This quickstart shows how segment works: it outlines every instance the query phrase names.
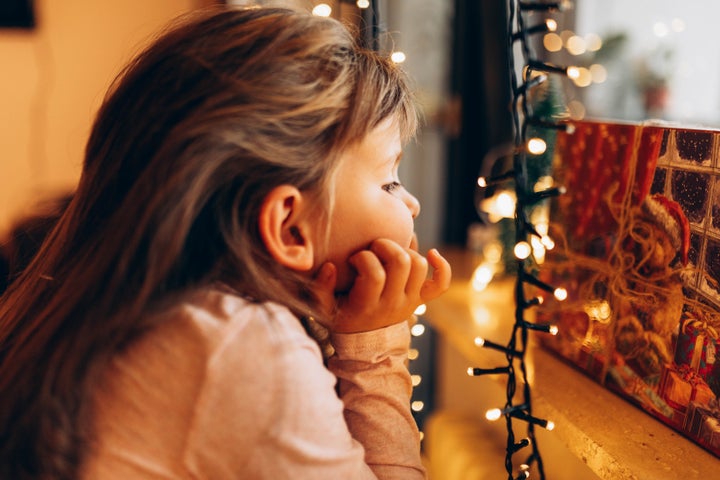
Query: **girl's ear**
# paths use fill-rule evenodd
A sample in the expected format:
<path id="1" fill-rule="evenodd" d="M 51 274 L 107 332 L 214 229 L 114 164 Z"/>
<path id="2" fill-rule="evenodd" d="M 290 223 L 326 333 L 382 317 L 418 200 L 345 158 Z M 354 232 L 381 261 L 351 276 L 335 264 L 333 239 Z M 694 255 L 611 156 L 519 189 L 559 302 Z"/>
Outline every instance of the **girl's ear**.
<path id="1" fill-rule="evenodd" d="M 310 208 L 307 200 L 298 189 L 290 185 L 280 185 L 269 192 L 262 203 L 259 218 L 259 231 L 266 248 L 273 258 L 281 264 L 291 269 L 299 271 L 309 271 L 313 266 L 312 226 L 309 219 L 313 217 L 305 209 Z"/>

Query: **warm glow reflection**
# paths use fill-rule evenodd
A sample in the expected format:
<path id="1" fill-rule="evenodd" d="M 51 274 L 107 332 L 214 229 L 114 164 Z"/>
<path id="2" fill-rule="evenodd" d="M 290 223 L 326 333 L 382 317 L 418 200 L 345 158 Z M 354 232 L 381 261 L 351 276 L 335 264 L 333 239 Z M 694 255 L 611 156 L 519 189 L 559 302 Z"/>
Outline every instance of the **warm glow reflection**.
<path id="1" fill-rule="evenodd" d="M 411 380 L 413 387 L 415 387 L 419 385 L 422 381 L 422 377 L 420 375 L 414 374 L 412 375 L 411 376 Z"/>
<path id="2" fill-rule="evenodd" d="M 586 113 L 586 109 L 583 103 L 578 100 L 571 100 L 567 105 L 569 114 L 571 119 L 576 120 L 581 120 L 585 117 Z"/>
<path id="3" fill-rule="evenodd" d="M 485 307 L 480 305 L 476 305 L 471 310 L 474 323 L 478 326 L 491 326 L 493 322 L 493 318 L 491 315 L 489 310 Z"/>
<path id="4" fill-rule="evenodd" d="M 482 291 L 485 289 L 492 279 L 494 274 L 494 270 L 493 267 L 486 263 L 485 263 L 478 266 L 475 270 L 472 276 L 471 283 L 473 290 L 478 291 Z"/>
<path id="5" fill-rule="evenodd" d="M 587 314 L 591 320 L 596 321 L 603 323 L 607 323 L 612 315 L 612 310 L 609 304 L 606 300 L 594 300 L 589 302 L 584 306 L 584 310 Z"/>
<path id="6" fill-rule="evenodd" d="M 491 241 L 483 247 L 483 254 L 487 261 L 494 264 L 500 262 L 502 257 L 503 247 L 501 241 Z"/>

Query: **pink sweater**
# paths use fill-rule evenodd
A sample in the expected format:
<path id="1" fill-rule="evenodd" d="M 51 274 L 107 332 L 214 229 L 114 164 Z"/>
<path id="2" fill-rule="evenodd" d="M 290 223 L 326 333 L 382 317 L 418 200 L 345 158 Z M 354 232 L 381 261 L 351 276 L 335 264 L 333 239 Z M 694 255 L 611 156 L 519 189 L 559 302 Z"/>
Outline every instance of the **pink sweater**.
<path id="1" fill-rule="evenodd" d="M 408 325 L 403 323 L 372 332 L 334 336 L 331 340 L 336 352 L 325 368 L 319 348 L 288 310 L 275 304 L 251 304 L 235 295 L 209 290 L 162 314 L 168 320 L 136 342 L 127 352 L 115 359 L 96 395 L 95 425 L 99 440 L 85 464 L 84 479 L 297 479 L 425 479 L 420 457 L 418 431 L 409 409 L 411 384 L 405 364 L 409 342 Z"/>

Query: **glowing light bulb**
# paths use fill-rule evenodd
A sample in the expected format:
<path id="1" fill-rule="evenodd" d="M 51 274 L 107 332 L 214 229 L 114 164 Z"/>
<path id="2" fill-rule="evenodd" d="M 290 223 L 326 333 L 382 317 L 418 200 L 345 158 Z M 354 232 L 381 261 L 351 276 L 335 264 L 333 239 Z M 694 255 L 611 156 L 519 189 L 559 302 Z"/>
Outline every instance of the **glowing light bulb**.
<path id="1" fill-rule="evenodd" d="M 543 264 L 545 257 L 546 249 L 540 240 L 536 237 L 532 237 L 530 242 L 532 247 L 532 254 L 538 264 Z"/>
<path id="2" fill-rule="evenodd" d="M 424 402 L 420 401 L 413 401 L 411 404 L 411 409 L 416 412 L 419 412 L 423 410 L 425 405 L 424 406 Z"/>
<path id="3" fill-rule="evenodd" d="M 357 0 L 357 2 L 356 3 L 358 8 L 365 9 L 369 7 L 370 5 L 370 4 L 369 0 Z"/>
<path id="4" fill-rule="evenodd" d="M 478 177 L 477 182 L 478 186 L 482 188 L 484 188 L 488 186 L 487 181 L 485 177 Z"/>
<path id="5" fill-rule="evenodd" d="M 528 140 L 527 144 L 527 148 L 528 152 L 533 153 L 531 154 L 539 155 L 545 152 L 547 148 L 545 141 L 540 138 L 535 137 Z"/>
<path id="6" fill-rule="evenodd" d="M 427 309 L 427 308 L 426 304 L 421 304 L 415 309 L 414 314 L 415 315 L 422 315 L 426 313 Z"/>
<path id="7" fill-rule="evenodd" d="M 317 5 L 312 9 L 312 14 L 316 16 L 324 17 L 328 17 L 332 14 L 332 9 L 329 4 L 321 3 Z"/>
<path id="8" fill-rule="evenodd" d="M 481 337 L 476 337 L 474 340 L 475 345 L 479 347 L 482 347 L 485 343 L 485 339 Z"/>
<path id="9" fill-rule="evenodd" d="M 565 46 L 569 53 L 575 56 L 580 55 L 586 52 L 587 48 L 585 39 L 577 35 L 573 35 L 567 39 Z"/>
<path id="10" fill-rule="evenodd" d="M 516 244 L 514 248 L 514 253 L 516 257 L 521 260 L 528 258 L 532 252 L 532 248 L 530 244 L 524 241 L 521 241 Z"/>
<path id="11" fill-rule="evenodd" d="M 421 336 L 425 331 L 425 326 L 419 323 L 414 325 L 411 328 L 411 334 L 416 337 Z"/>
<path id="12" fill-rule="evenodd" d="M 557 34 L 552 32 L 544 35 L 543 38 L 543 45 L 548 51 L 553 52 L 557 52 L 561 50 L 563 45 L 562 38 Z"/>
<path id="13" fill-rule="evenodd" d="M 408 350 L 408 359 L 410 360 L 414 360 L 418 358 L 419 356 L 419 350 L 412 348 Z"/>
<path id="14" fill-rule="evenodd" d="M 552 431 L 555 427 L 555 426 L 554 422 L 548 420 L 546 428 L 548 431 Z"/>
<path id="15" fill-rule="evenodd" d="M 414 374 L 415 375 L 411 375 L 411 380 L 412 384 L 414 387 L 418 386 L 421 382 L 422 381 L 422 377 L 420 375 Z"/>
<path id="16" fill-rule="evenodd" d="M 685 21 L 679 18 L 674 18 L 671 22 L 671 27 L 674 32 L 681 32 L 685 30 L 686 26 Z"/>
<path id="17" fill-rule="evenodd" d="M 548 333 L 554 336 L 558 335 L 559 329 L 556 325 L 553 325 L 549 327 L 549 329 Z"/>
<path id="18" fill-rule="evenodd" d="M 552 239 L 552 238 L 546 235 L 542 237 L 540 241 L 544 247 L 548 250 L 552 250 L 555 246 L 555 242 Z"/>
<path id="19" fill-rule="evenodd" d="M 665 23 L 661 22 L 656 22 L 653 26 L 653 31 L 656 37 L 663 37 L 667 36 L 669 32 L 669 28 Z"/>
<path id="20" fill-rule="evenodd" d="M 592 75 L 589 69 L 582 67 L 577 67 L 578 73 L 577 77 L 571 79 L 574 84 L 579 87 L 585 87 L 589 86 L 592 82 Z"/>
<path id="21" fill-rule="evenodd" d="M 592 79 L 593 83 L 604 83 L 607 79 L 607 71 L 603 65 L 599 64 L 594 64 L 589 67 L 589 69 Z"/>
<path id="22" fill-rule="evenodd" d="M 555 32 L 557 29 L 558 24 L 557 23 L 554 19 L 547 19 L 545 23 L 549 32 Z"/>
<path id="23" fill-rule="evenodd" d="M 585 41 L 588 51 L 594 52 L 600 50 L 602 47 L 602 40 L 599 35 L 594 33 L 590 33 L 585 36 Z"/>
<path id="24" fill-rule="evenodd" d="M 555 289 L 553 293 L 556 299 L 560 301 L 567 299 L 568 293 L 566 289 L 561 287 L 559 287 Z"/>
<path id="25" fill-rule="evenodd" d="M 406 60 L 406 56 L 404 52 L 400 51 L 396 51 L 392 53 L 390 57 L 392 62 L 398 64 L 402 63 Z"/>
<path id="26" fill-rule="evenodd" d="M 571 67 L 567 67 L 566 73 L 569 79 L 577 79 L 580 75 L 580 71 L 578 67 L 574 66 L 569 66 Z"/>
<path id="27" fill-rule="evenodd" d="M 487 410 L 485 416 L 487 420 L 491 421 L 495 421 L 499 419 L 502 415 L 502 411 L 498 408 L 495 408 Z"/>
<path id="28" fill-rule="evenodd" d="M 538 178 L 537 182 L 534 185 L 532 190 L 536 192 L 545 190 L 551 188 L 554 183 L 553 177 L 545 175 Z"/>
<path id="29" fill-rule="evenodd" d="M 515 200 L 513 196 L 507 192 L 502 192 L 497 195 L 496 205 L 498 213 L 504 217 L 509 218 L 514 215 L 515 207 Z"/>

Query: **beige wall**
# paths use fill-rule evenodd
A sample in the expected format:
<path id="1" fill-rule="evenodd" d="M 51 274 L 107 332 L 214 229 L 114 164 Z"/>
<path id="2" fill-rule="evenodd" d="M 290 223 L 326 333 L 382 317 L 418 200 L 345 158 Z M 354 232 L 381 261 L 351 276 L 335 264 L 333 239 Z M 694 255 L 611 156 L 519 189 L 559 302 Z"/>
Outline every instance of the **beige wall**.
<path id="1" fill-rule="evenodd" d="M 0 29 L 0 229 L 7 227 L 11 220 L 29 210 L 37 200 L 74 186 L 79 175 L 84 147 L 93 117 L 109 84 L 123 65 L 152 34 L 175 15 L 214 2 L 207 0 L 35 0 L 38 27 L 30 31 Z"/>

